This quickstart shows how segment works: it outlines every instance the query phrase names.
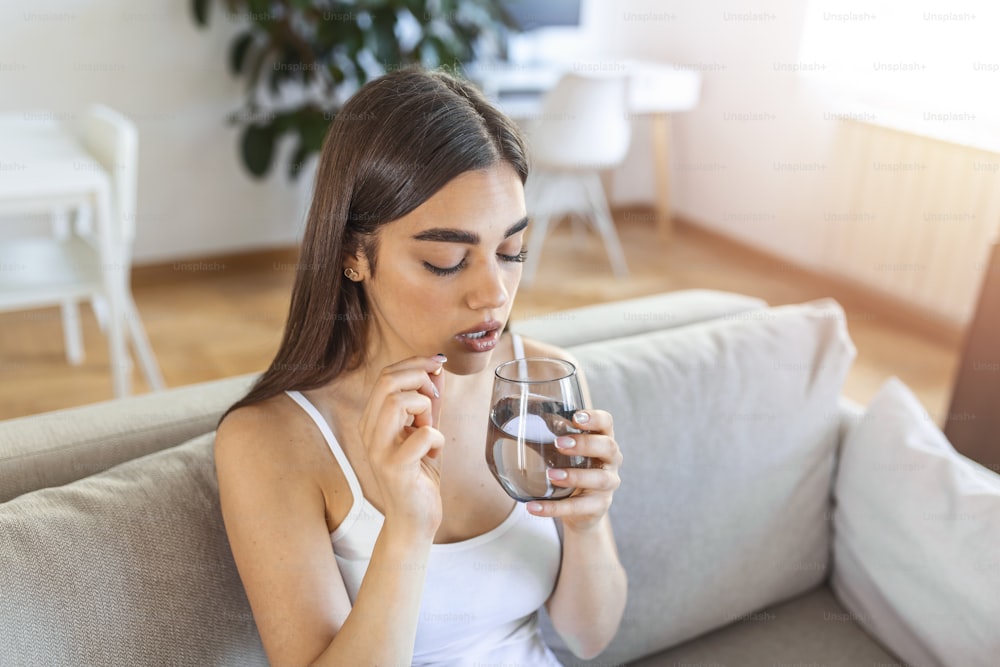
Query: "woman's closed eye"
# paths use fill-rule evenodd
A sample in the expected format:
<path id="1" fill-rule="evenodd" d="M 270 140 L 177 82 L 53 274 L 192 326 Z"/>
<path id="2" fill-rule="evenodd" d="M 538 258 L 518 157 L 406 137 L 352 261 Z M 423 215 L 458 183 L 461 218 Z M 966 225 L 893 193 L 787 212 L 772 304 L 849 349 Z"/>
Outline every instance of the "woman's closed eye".
<path id="1" fill-rule="evenodd" d="M 441 267 L 426 261 L 422 262 L 425 268 L 436 275 L 443 276 L 453 275 L 465 267 L 467 262 L 465 257 L 457 264 L 450 267 Z M 502 253 L 497 253 L 497 257 L 502 261 L 514 263 L 521 263 L 525 261 L 526 255 L 526 250 L 522 248 L 516 255 L 510 255 Z"/>
<path id="2" fill-rule="evenodd" d="M 466 264 L 466 260 L 464 257 L 458 264 L 451 267 L 440 267 L 425 261 L 423 263 L 424 267 L 431 272 L 437 275 L 442 276 L 452 275 L 462 269 Z"/>
<path id="3" fill-rule="evenodd" d="M 518 253 L 514 255 L 510 255 L 498 253 L 498 257 L 500 257 L 503 261 L 521 263 L 525 261 L 527 252 L 523 247 Z"/>

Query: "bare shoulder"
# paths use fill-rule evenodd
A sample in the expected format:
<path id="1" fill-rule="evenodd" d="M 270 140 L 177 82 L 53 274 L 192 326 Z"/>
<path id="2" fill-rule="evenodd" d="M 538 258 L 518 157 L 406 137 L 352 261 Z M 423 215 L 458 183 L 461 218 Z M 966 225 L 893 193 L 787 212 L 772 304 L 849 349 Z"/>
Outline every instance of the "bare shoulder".
<path id="1" fill-rule="evenodd" d="M 311 447 L 301 446 L 314 436 L 290 406 L 290 401 L 283 396 L 276 396 L 259 403 L 239 408 L 227 415 L 218 428 L 215 441 L 215 452 L 216 466 L 219 472 L 234 473 L 241 476 L 250 475 L 258 481 L 269 474 L 284 477 L 281 471 L 294 470 L 304 471 L 310 470 L 309 459 Z"/>
<path id="2" fill-rule="evenodd" d="M 280 406 L 274 397 L 262 402 L 239 408 L 228 414 L 219 425 L 216 435 L 215 444 L 216 457 L 236 461 L 251 459 L 274 454 L 276 447 L 268 446 L 281 431 L 284 426 Z"/>
<path id="3" fill-rule="evenodd" d="M 218 427 L 215 446 L 220 505 L 229 544 L 266 652 L 271 664 L 310 664 L 330 643 L 350 612 L 351 604 L 331 547 L 324 500 L 319 450 L 311 424 L 288 397 L 281 395 L 231 412 Z"/>

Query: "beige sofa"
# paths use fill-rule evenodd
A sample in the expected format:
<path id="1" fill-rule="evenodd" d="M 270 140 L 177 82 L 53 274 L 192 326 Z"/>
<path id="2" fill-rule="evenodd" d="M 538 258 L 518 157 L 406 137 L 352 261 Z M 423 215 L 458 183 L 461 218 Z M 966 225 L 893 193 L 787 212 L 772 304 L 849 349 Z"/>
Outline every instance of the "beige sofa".
<path id="1" fill-rule="evenodd" d="M 854 355 L 841 308 L 833 301 L 770 308 L 758 299 L 711 291 L 687 291 L 559 313 L 514 325 L 521 333 L 568 346 L 588 373 L 595 405 L 612 411 L 626 461 L 612 513 L 621 556 L 629 574 L 629 602 L 619 634 L 606 652 L 589 664 L 692 665 L 893 665 L 902 663 L 868 632 L 879 623 L 847 609 L 831 588 L 835 477 L 839 450 L 848 431 L 862 420 L 862 409 L 840 398 L 842 383 Z M 253 380 L 246 376 L 0 423 L 0 665 L 266 665 L 252 616 L 231 558 L 218 509 L 211 446 L 217 417 Z M 580 663 L 567 653 L 543 617 L 548 639 L 567 664 Z"/>

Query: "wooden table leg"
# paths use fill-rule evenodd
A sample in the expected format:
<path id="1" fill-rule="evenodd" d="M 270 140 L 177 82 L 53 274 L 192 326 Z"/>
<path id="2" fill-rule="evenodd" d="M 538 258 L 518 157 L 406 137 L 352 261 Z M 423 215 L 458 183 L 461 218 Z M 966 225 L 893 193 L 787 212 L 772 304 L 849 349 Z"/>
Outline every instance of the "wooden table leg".
<path id="1" fill-rule="evenodd" d="M 657 225 L 661 240 L 670 241 L 672 234 L 672 223 L 669 157 L 670 132 L 670 115 L 666 113 L 653 113 L 652 118 L 652 131 L 654 150 L 656 198 L 655 203 Z"/>

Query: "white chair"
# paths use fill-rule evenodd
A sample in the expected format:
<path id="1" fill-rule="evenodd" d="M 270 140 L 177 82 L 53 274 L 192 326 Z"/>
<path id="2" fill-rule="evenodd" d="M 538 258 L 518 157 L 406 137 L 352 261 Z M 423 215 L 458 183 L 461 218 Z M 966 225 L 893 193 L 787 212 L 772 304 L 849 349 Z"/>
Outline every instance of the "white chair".
<path id="1" fill-rule="evenodd" d="M 530 285 L 534 279 L 550 221 L 569 215 L 578 215 L 591 220 L 603 240 L 614 274 L 627 277 L 628 269 L 604 192 L 599 171 L 617 166 L 624 158 L 629 147 L 631 131 L 627 110 L 626 76 L 584 76 L 568 72 L 545 97 L 540 115 L 528 133 L 532 169 L 525 187 L 527 211 L 532 217 L 532 229 L 522 283 Z"/>
<path id="2" fill-rule="evenodd" d="M 134 124 L 119 112 L 98 104 L 87 109 L 75 129 L 75 140 L 60 127 L 41 127 L 25 124 L 24 135 L 16 135 L 17 127 L 8 122 L 3 127 L 14 148 L 37 174 L 23 180 L 23 191 L 19 191 L 10 180 L 1 191 L 0 212 L 6 214 L 47 214 L 52 216 L 54 235 L 14 239 L 0 243 L 0 265 L 12 269 L 0 273 L 0 310 L 18 310 L 61 305 L 67 360 L 75 366 L 84 360 L 78 302 L 89 298 L 102 329 L 107 333 L 114 393 L 116 397 L 128 395 L 132 365 L 126 344 L 130 338 L 150 389 L 159 390 L 165 385 L 130 291 L 131 248 L 134 238 L 138 153 L 138 134 Z"/>

